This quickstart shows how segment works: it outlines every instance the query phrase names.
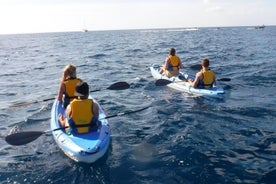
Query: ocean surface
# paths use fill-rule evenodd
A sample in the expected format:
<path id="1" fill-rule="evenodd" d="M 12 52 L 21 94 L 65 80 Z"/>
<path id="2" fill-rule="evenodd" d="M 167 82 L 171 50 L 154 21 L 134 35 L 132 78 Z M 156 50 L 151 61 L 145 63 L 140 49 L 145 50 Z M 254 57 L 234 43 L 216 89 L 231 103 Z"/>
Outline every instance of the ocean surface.
<path id="1" fill-rule="evenodd" d="M 157 184 L 240 183 L 276 183 L 276 100 L 275 96 L 276 86 L 276 26 L 268 26 L 263 29 L 256 29 L 249 27 L 208 28 L 190 29 L 162 29 L 52 33 L 12 35 L 0 35 L 0 146 L 0 184 L 40 183 L 47 184 L 74 183 L 115 184 L 119 183 L 146 184 L 152 183 Z M 91 94 L 101 104 L 107 115 L 111 115 L 150 106 L 151 107 L 140 112 L 109 118 L 112 136 L 110 147 L 103 158 L 92 164 L 77 163 L 68 158 L 59 148 L 50 133 L 44 134 L 31 143 L 21 146 L 13 146 L 6 143 L 5 138 L 9 133 L 36 130 L 41 131 L 50 129 L 51 108 L 54 100 L 42 100 L 56 97 L 63 68 L 69 63 L 77 66 L 78 77 L 89 83 L 91 89 L 102 89 Z M 185 67 L 182 71 L 192 74 L 198 72 L 190 67 L 199 63 L 202 58 L 206 57 L 210 59 L 212 69 L 216 72 L 217 78 L 232 78 L 229 82 L 217 82 L 217 86 L 223 87 L 226 93 L 223 98 L 203 97 L 179 92 L 164 86 L 156 86 L 149 69 L 152 64 L 162 64 L 171 47 L 175 48 Z M 119 91 L 106 89 L 112 84 L 123 80 L 131 84 L 129 89 Z M 21 102 L 29 102 L 29 104 L 15 106 Z"/>

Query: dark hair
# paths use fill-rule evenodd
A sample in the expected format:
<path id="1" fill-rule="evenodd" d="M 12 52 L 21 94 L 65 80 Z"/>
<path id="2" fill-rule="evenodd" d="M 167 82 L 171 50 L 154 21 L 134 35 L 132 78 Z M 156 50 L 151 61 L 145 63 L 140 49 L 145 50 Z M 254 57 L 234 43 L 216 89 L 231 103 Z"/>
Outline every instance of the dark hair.
<path id="1" fill-rule="evenodd" d="M 209 67 L 209 60 L 206 58 L 202 59 L 202 63 L 201 61 L 202 66 L 207 67 Z"/>
<path id="2" fill-rule="evenodd" d="M 169 55 L 175 56 L 176 51 L 175 50 L 174 48 L 171 48 L 169 53 L 171 54 Z"/>
<path id="3" fill-rule="evenodd" d="M 89 87 L 87 83 L 85 82 L 81 82 L 77 84 L 75 90 L 78 95 L 76 96 L 82 96 L 80 95 L 87 96 L 89 95 Z"/>

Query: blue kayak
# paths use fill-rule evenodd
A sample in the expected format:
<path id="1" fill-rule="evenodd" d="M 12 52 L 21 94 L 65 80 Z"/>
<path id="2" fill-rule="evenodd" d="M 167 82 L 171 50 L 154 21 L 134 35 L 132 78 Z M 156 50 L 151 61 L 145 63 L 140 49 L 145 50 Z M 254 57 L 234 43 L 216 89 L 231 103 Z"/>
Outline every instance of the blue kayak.
<path id="1" fill-rule="evenodd" d="M 99 118 L 100 122 L 98 127 L 94 130 L 84 134 L 70 135 L 67 134 L 64 129 L 56 130 L 52 132 L 54 139 L 61 150 L 70 158 L 77 162 L 92 163 L 104 156 L 109 146 L 110 141 L 110 137 L 111 131 L 107 119 L 104 119 L 106 116 L 102 108 L 99 105 Z M 61 112 L 65 117 L 65 110 L 62 106 L 62 101 L 55 100 L 52 107 L 51 116 L 51 129 L 56 129 L 61 128 L 58 120 L 58 116 Z M 97 103 L 94 99 L 93 102 Z"/>

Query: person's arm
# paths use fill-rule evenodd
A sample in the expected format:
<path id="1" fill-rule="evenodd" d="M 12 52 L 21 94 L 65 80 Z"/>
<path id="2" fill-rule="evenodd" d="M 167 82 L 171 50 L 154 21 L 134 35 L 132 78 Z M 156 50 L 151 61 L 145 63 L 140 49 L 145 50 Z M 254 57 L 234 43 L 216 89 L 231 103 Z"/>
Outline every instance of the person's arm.
<path id="1" fill-rule="evenodd" d="M 99 115 L 99 107 L 97 103 L 93 103 L 93 110 L 92 108 L 94 116 L 95 117 L 97 117 L 98 119 Z"/>
<path id="2" fill-rule="evenodd" d="M 202 76 L 201 72 L 198 72 L 196 75 L 196 77 L 194 81 L 190 80 L 188 81 L 193 88 L 196 88 L 198 86 L 199 80 L 200 80 Z"/>
<path id="3" fill-rule="evenodd" d="M 72 111 L 70 103 L 66 108 L 66 118 L 69 119 L 71 117 Z"/>
<path id="4" fill-rule="evenodd" d="M 168 57 L 167 57 L 165 61 L 164 68 L 166 70 L 168 70 L 169 64 L 170 61 Z"/>
<path id="5" fill-rule="evenodd" d="M 63 127 L 68 127 L 64 129 L 67 131 L 66 132 L 69 130 L 69 125 L 68 120 L 71 115 L 71 107 L 69 104 L 66 109 L 66 117 L 63 118 L 62 114 L 59 114 L 58 117 L 59 122 L 62 128 Z"/>
<path id="6" fill-rule="evenodd" d="M 58 119 L 62 127 L 69 126 L 68 121 L 69 118 L 71 114 L 71 107 L 69 104 L 66 109 L 66 115 L 64 118 L 62 114 L 60 114 L 58 115 Z"/>
<path id="7" fill-rule="evenodd" d="M 99 108 L 98 104 L 93 102 L 92 109 L 93 112 L 92 112 L 94 116 L 92 120 L 92 123 L 98 124 L 99 112 Z"/>
<path id="8" fill-rule="evenodd" d="M 214 72 L 214 80 L 213 85 L 216 86 L 216 77 Z"/>
<path id="9" fill-rule="evenodd" d="M 65 86 L 63 82 L 61 82 L 59 88 L 58 97 L 56 98 L 60 101 L 62 101 L 62 98 L 65 91 Z"/>

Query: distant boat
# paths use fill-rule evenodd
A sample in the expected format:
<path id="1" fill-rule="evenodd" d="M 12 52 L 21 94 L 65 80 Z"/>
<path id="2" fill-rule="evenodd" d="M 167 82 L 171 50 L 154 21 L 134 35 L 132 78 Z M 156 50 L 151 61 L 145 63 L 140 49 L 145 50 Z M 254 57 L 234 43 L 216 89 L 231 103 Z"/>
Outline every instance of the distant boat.
<path id="1" fill-rule="evenodd" d="M 255 29 L 261 29 L 265 28 L 265 25 L 261 25 L 263 26 L 255 26 Z"/>
<path id="2" fill-rule="evenodd" d="M 88 32 L 88 30 L 87 29 L 83 29 L 83 32 Z"/>

